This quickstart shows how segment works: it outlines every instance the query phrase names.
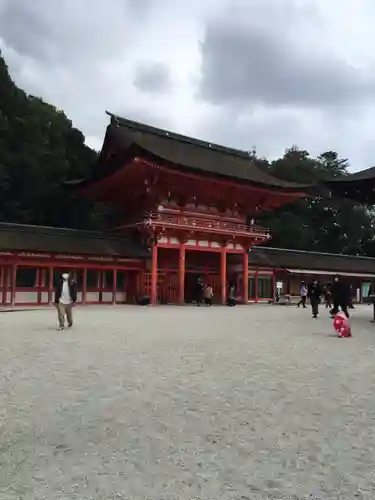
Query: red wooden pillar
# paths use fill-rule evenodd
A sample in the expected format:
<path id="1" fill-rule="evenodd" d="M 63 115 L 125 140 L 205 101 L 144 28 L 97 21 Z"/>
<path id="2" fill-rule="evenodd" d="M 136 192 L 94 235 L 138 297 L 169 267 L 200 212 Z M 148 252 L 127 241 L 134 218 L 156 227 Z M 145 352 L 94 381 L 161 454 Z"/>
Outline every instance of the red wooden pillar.
<path id="1" fill-rule="evenodd" d="M 52 267 L 49 268 L 48 281 L 48 304 L 50 305 L 52 304 L 54 300 L 53 295 L 53 286 L 54 268 Z"/>
<path id="2" fill-rule="evenodd" d="M 1 270 L 1 276 L 2 292 L 2 296 L 1 300 L 2 304 L 6 304 L 7 295 L 8 279 L 7 280 L 8 274 L 8 267 L 2 267 Z"/>
<path id="3" fill-rule="evenodd" d="M 222 305 L 226 305 L 227 299 L 227 261 L 226 256 L 227 258 L 227 253 L 226 248 L 222 248 L 221 250 L 220 267 L 220 273 L 221 295 L 221 301 Z"/>
<path id="4" fill-rule="evenodd" d="M 259 273 L 260 272 L 256 271 L 254 276 L 255 280 L 255 302 L 257 303 L 259 300 L 259 296 L 258 298 L 259 292 Z"/>
<path id="5" fill-rule="evenodd" d="M 16 294 L 16 285 L 17 269 L 17 265 L 15 264 L 13 264 L 11 269 L 11 302 L 12 308 L 15 304 Z"/>
<path id="6" fill-rule="evenodd" d="M 85 268 L 83 269 L 82 278 L 82 294 L 81 301 L 84 306 L 86 303 L 87 285 L 87 268 Z"/>
<path id="7" fill-rule="evenodd" d="M 112 304 L 114 305 L 116 304 L 116 300 L 117 284 L 117 269 L 113 269 L 113 291 Z"/>
<path id="8" fill-rule="evenodd" d="M 150 300 L 152 305 L 156 305 L 157 303 L 157 291 L 158 269 L 158 250 L 157 243 L 155 242 L 152 247 L 152 257 L 151 278 L 151 295 Z"/>
<path id="9" fill-rule="evenodd" d="M 101 303 L 102 301 L 102 270 L 100 269 L 96 269 L 97 273 L 97 285 L 96 290 L 97 288 L 97 303 Z"/>
<path id="10" fill-rule="evenodd" d="M 185 299 L 184 301 L 185 281 L 185 256 L 186 254 L 185 247 L 182 243 L 180 246 L 179 253 L 179 290 L 178 301 L 180 305 L 184 305 Z"/>
<path id="11" fill-rule="evenodd" d="M 272 296 L 274 303 L 276 299 L 276 278 L 275 269 L 273 269 L 272 279 L 273 287 Z"/>
<path id="12" fill-rule="evenodd" d="M 37 297 L 37 304 L 40 305 L 41 303 L 42 294 L 41 290 L 42 280 L 42 270 L 39 268 L 37 268 L 36 273 L 36 279 Z"/>
<path id="13" fill-rule="evenodd" d="M 248 299 L 249 299 L 248 295 L 249 289 L 249 272 L 248 267 L 249 263 L 248 252 L 246 249 L 245 252 L 243 256 L 243 300 L 244 304 L 248 304 Z"/>

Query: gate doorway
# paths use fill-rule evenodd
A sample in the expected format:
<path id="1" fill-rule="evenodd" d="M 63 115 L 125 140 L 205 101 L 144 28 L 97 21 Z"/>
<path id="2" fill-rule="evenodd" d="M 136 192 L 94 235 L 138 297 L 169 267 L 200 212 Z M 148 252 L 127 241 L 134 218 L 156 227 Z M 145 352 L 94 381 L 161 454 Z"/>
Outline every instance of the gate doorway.
<path id="1" fill-rule="evenodd" d="M 195 293 L 196 284 L 198 279 L 201 278 L 204 282 L 204 277 L 202 273 L 196 272 L 191 272 L 187 271 L 185 275 L 185 290 L 184 288 L 185 303 L 191 303 L 195 301 L 196 300 Z"/>
<path id="2" fill-rule="evenodd" d="M 159 304 L 170 304 L 177 303 L 178 299 L 178 272 L 159 272 L 157 280 L 157 300 Z M 140 277 L 140 282 L 138 286 L 138 297 L 151 296 L 151 282 L 152 280 L 151 273 L 143 273 Z"/>

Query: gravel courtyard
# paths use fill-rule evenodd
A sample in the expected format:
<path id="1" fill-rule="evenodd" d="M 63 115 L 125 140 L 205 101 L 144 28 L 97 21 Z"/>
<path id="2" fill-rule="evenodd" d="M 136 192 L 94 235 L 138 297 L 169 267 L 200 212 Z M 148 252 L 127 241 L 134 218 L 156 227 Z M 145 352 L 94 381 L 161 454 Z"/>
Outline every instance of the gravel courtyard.
<path id="1" fill-rule="evenodd" d="M 375 325 L 370 324 L 371 310 L 368 306 L 359 307 L 353 314 L 353 339 L 337 339 L 325 310 L 319 320 L 312 320 L 309 310 L 264 305 L 230 308 L 161 307 L 157 308 L 125 307 L 92 307 L 76 309 L 76 324 L 73 330 L 56 332 L 55 310 L 0 313 L 0 499 L 73 499 L 82 500 L 132 499 L 180 500 L 263 499 L 373 499 L 375 486 Z"/>

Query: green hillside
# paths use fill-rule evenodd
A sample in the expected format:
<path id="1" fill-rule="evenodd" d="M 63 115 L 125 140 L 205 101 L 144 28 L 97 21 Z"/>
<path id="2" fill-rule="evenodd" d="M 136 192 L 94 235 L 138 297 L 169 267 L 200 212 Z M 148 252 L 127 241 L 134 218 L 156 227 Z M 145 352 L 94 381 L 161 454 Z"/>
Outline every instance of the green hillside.
<path id="1" fill-rule="evenodd" d="M 89 227 L 96 224 L 92 216 L 92 207 L 87 201 L 73 200 L 63 185 L 63 181 L 87 175 L 91 166 L 96 160 L 96 152 L 85 145 L 83 133 L 73 127 L 71 122 L 62 111 L 34 96 L 28 95 L 14 84 L 10 76 L 5 60 L 0 53 L 0 221 L 72 227 Z"/>

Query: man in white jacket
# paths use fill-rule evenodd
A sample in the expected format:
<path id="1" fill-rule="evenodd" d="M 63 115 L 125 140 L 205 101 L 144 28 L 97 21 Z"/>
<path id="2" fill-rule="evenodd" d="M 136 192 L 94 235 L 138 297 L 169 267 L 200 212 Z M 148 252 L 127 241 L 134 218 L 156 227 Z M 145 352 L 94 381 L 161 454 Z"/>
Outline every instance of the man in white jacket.
<path id="1" fill-rule="evenodd" d="M 73 326 L 73 315 L 72 310 L 73 306 L 77 299 L 77 291 L 76 284 L 72 278 L 70 277 L 69 273 L 63 273 L 56 288 L 55 293 L 55 304 L 57 308 L 58 314 L 59 329 L 60 331 L 64 330 L 65 324 L 65 316 L 67 319 L 67 323 L 69 328 Z"/>

